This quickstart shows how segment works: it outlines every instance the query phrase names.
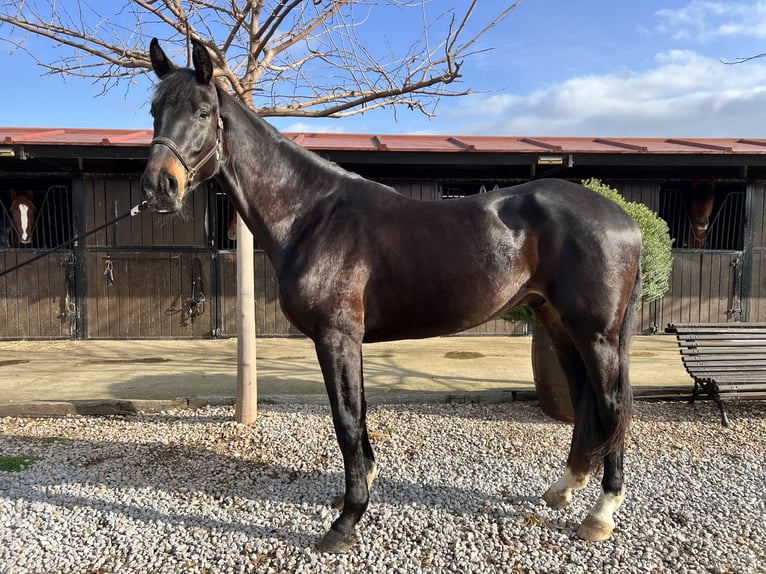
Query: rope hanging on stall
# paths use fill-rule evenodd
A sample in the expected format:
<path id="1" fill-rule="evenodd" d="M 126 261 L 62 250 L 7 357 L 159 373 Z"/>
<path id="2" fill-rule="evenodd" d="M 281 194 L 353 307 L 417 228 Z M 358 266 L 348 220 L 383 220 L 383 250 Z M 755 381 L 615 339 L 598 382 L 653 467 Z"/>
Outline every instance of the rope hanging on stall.
<path id="1" fill-rule="evenodd" d="M 201 315 L 204 311 L 204 303 L 206 298 L 203 292 L 203 282 L 201 260 L 195 257 L 192 261 L 192 277 L 191 298 L 188 304 L 188 310 L 189 316 L 193 318 Z"/>
<path id="2" fill-rule="evenodd" d="M 114 285 L 113 264 L 111 258 L 107 257 L 105 259 L 105 269 L 103 274 L 105 278 L 107 285 Z"/>

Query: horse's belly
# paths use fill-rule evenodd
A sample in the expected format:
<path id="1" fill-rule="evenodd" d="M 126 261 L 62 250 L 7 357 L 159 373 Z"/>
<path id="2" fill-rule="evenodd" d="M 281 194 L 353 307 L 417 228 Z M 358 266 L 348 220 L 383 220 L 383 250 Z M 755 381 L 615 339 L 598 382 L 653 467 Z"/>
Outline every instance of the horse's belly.
<path id="1" fill-rule="evenodd" d="M 458 333 L 474 327 L 495 317 L 503 311 L 512 297 L 502 293 L 495 292 L 473 293 L 455 287 L 432 293 L 417 292 L 413 293 L 402 292 L 393 300 L 389 299 L 373 301 L 368 299 L 365 311 L 365 342 L 430 337 Z"/>

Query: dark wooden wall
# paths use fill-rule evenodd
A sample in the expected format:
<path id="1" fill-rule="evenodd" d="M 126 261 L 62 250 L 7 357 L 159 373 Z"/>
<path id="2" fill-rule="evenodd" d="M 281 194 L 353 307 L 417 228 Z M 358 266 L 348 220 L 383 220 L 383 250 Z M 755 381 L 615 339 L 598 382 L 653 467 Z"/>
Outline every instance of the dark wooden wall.
<path id="1" fill-rule="evenodd" d="M 215 218 L 219 227 L 228 225 L 229 212 L 211 199 L 214 193 L 196 190 L 181 216 L 164 216 L 145 212 L 92 235 L 70 249 L 61 249 L 14 273 L 0 277 L 0 338 L 187 338 L 236 335 L 236 253 L 212 231 Z M 697 250 L 675 249 L 670 291 L 662 300 L 642 305 L 637 329 L 641 332 L 661 331 L 668 323 L 680 321 L 734 321 L 740 308 L 744 319 L 766 322 L 766 184 L 758 182 L 747 184 L 747 217 L 749 222 L 743 251 Z M 88 176 L 71 185 L 75 232 L 80 233 L 103 224 L 126 212 L 142 200 L 137 176 Z M 298 334 L 280 311 L 276 276 L 263 251 L 255 251 L 256 322 L 258 336 L 289 336 Z M 659 184 L 655 182 L 610 182 L 628 198 L 657 209 Z M 433 181 L 388 181 L 402 193 L 423 200 L 440 200 L 441 184 Z M 523 332 L 523 325 L 496 319 L 466 332 L 470 335 L 503 335 Z M 203 314 L 195 318 L 188 313 L 196 264 L 202 271 L 202 290 L 206 297 Z M 39 252 L 33 250 L 0 249 L 0 269 L 7 269 Z M 114 282 L 108 285 L 105 274 L 107 256 L 112 261 Z"/>
<path id="2" fill-rule="evenodd" d="M 51 254 L 16 271 L 0 277 L 0 338 L 20 339 L 43 338 L 70 338 L 70 323 L 67 312 L 67 292 L 65 284 L 65 273 L 68 254 L 64 252 Z M 35 256 L 39 252 L 19 250 L 0 252 L 0 269 L 9 269 Z"/>
<path id="3" fill-rule="evenodd" d="M 181 215 L 162 216 L 147 211 L 137 216 L 121 220 L 117 224 L 87 238 L 85 245 L 87 296 L 80 301 L 86 316 L 83 322 L 87 338 L 176 338 L 209 336 L 213 328 L 210 301 L 206 301 L 205 311 L 198 317 L 190 316 L 188 304 L 192 296 L 193 262 L 198 259 L 202 275 L 202 286 L 208 290 L 206 296 L 213 294 L 210 289 L 213 254 L 206 244 L 206 223 L 207 195 L 201 189 L 190 198 Z M 91 177 L 84 181 L 85 229 L 92 229 L 128 211 L 142 200 L 137 178 L 111 178 Z M 107 257 L 113 265 L 113 284 L 107 283 L 105 274 Z"/>
<path id="4" fill-rule="evenodd" d="M 751 243 L 752 265 L 750 271 L 749 281 L 745 278 L 748 291 L 743 301 L 748 311 L 748 320 L 766 322 L 766 183 L 758 182 L 752 185 L 753 191 L 749 196 L 750 200 L 748 204 L 748 217 L 751 222 Z"/>

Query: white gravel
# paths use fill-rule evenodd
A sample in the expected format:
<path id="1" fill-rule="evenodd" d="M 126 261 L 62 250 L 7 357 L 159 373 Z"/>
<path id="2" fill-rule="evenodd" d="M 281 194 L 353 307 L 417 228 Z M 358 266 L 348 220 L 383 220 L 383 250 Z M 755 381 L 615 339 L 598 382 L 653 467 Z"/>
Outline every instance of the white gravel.
<path id="1" fill-rule="evenodd" d="M 560 474 L 572 428 L 541 415 L 534 402 L 492 405 L 414 405 L 371 408 L 369 421 L 381 474 L 373 489 L 370 508 L 358 528 L 359 542 L 348 555 L 320 555 L 313 546 L 338 513 L 329 504 L 342 487 L 342 468 L 327 407 L 297 405 L 261 407 L 259 420 L 251 428 L 233 423 L 231 408 L 209 408 L 130 417 L 0 418 L 0 456 L 30 456 L 38 460 L 21 472 L 0 472 L 0 574 L 61 573 L 396 572 L 766 572 L 766 401 L 729 405 L 733 428 L 722 428 L 713 403 L 638 403 L 627 455 L 628 495 L 616 518 L 617 526 L 612 540 L 593 544 L 577 539 L 573 531 L 599 494 L 597 479 L 564 511 L 549 510 L 539 497 Z"/>

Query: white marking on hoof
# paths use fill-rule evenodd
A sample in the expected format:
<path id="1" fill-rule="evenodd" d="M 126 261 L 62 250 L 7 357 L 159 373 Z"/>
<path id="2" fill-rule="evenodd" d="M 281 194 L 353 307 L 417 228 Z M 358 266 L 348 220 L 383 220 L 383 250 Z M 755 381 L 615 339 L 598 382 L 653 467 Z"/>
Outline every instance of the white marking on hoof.
<path id="1" fill-rule="evenodd" d="M 624 487 L 619 494 L 610 494 L 603 491 L 601 495 L 577 531 L 578 536 L 586 540 L 593 541 L 602 541 L 610 538 L 615 526 L 613 515 L 616 510 L 620 507 L 624 499 L 625 492 Z"/>
<path id="2" fill-rule="evenodd" d="M 577 476 L 572 473 L 568 467 L 567 467 L 562 477 L 547 490 L 542 497 L 548 506 L 554 509 L 563 509 L 571 503 L 573 491 L 582 489 L 588 484 L 589 478 L 588 474 Z"/>

